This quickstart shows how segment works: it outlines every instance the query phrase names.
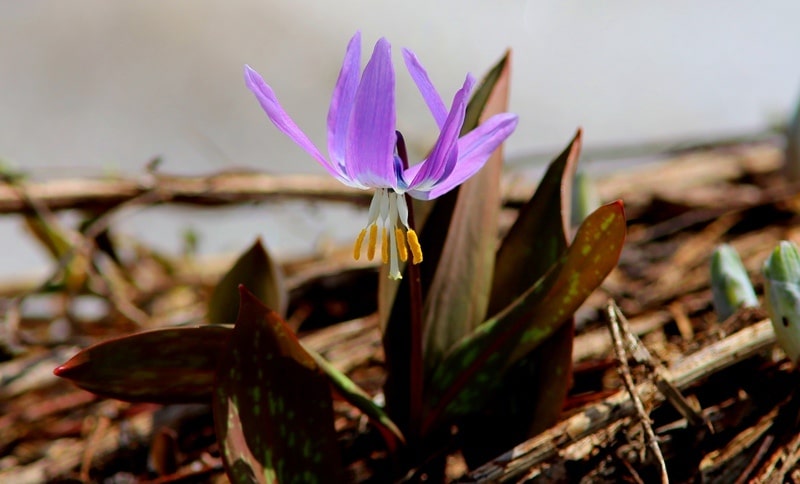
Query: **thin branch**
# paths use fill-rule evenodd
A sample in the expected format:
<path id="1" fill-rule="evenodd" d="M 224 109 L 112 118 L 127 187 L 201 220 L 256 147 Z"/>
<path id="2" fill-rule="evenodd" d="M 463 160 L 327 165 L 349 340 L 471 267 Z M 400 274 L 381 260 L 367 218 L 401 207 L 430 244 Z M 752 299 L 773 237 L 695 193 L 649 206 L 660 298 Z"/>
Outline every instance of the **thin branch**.
<path id="1" fill-rule="evenodd" d="M 277 176 L 254 172 L 224 172 L 207 176 L 185 177 L 149 174 L 135 179 L 65 179 L 25 184 L 29 196 L 37 200 L 52 211 L 71 209 L 107 209 L 154 190 L 158 191 L 162 202 L 191 204 L 201 206 L 220 206 L 286 199 L 321 200 L 346 202 L 367 205 L 371 196 L 369 192 L 348 187 L 329 176 L 287 175 Z M 763 173 L 776 169 L 781 163 L 783 153 L 776 147 L 769 144 L 738 148 L 736 152 L 704 152 L 685 155 L 669 160 L 670 169 L 631 170 L 598 180 L 598 193 L 604 200 L 626 196 L 641 198 L 660 192 L 667 186 L 674 190 L 711 181 L 734 180 L 743 173 Z M 517 176 L 505 178 L 503 198 L 505 205 L 518 206 L 529 198 L 536 183 Z M 0 214 L 31 212 L 31 207 L 10 184 L 0 184 Z"/>
<path id="2" fill-rule="evenodd" d="M 651 355 L 648 349 L 644 346 L 636 335 L 631 329 L 628 321 L 616 302 L 612 300 L 613 309 L 619 326 L 631 355 L 638 364 L 643 365 L 654 375 L 658 389 L 679 413 L 693 425 L 702 425 L 708 428 L 710 432 L 714 433 L 713 425 L 703 414 L 694 408 L 670 380 L 669 373 L 665 367 Z"/>
<path id="3" fill-rule="evenodd" d="M 623 340 L 617 316 L 616 305 L 612 298 L 608 303 L 607 308 L 608 324 L 612 337 L 614 349 L 617 357 L 618 371 L 622 379 L 626 389 L 634 405 L 636 412 L 645 434 L 648 445 L 660 467 L 661 481 L 664 484 L 668 484 L 669 478 L 663 455 L 659 446 L 657 438 L 652 428 L 649 416 L 645 409 L 643 404 L 636 391 L 635 385 L 627 362 L 628 356 L 623 346 Z"/>
<path id="4" fill-rule="evenodd" d="M 94 239 L 109 226 L 114 216 L 123 210 L 135 205 L 145 205 L 156 201 L 159 195 L 153 191 L 148 191 L 121 204 L 106 212 L 89 225 L 85 234 L 64 228 L 49 207 L 30 194 L 26 186 L 14 182 L 9 184 L 17 194 L 30 208 L 39 220 L 46 224 L 48 231 L 68 234 L 71 239 L 69 248 L 58 260 L 56 266 L 49 276 L 30 291 L 13 298 L 10 302 L 11 308 L 9 314 L 11 318 L 20 314 L 19 308 L 27 296 L 40 292 L 53 283 L 63 274 L 69 264 L 77 256 L 84 256 L 89 263 L 86 268 L 87 282 L 96 293 L 105 295 L 116 309 L 124 316 L 139 326 L 143 326 L 148 318 L 147 314 L 134 305 L 117 287 L 117 283 L 96 267 L 92 261 L 94 254 Z M 18 327 L 18 321 L 10 321 L 9 327 Z"/>

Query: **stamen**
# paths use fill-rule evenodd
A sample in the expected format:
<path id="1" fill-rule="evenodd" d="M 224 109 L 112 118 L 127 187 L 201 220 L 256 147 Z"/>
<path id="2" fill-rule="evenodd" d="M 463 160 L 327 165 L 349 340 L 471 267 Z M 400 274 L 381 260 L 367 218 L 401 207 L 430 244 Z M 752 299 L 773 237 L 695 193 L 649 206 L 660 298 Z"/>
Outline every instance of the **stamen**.
<path id="1" fill-rule="evenodd" d="M 407 228 L 409 227 L 408 220 L 408 208 L 406 200 L 405 195 L 397 194 L 396 207 L 397 205 L 398 216 L 403 226 Z"/>
<path id="2" fill-rule="evenodd" d="M 397 246 L 400 260 L 406 262 L 408 258 L 408 253 L 404 235 L 403 232 L 400 228 L 395 228 L 395 237 L 397 242 Z"/>
<path id="3" fill-rule="evenodd" d="M 366 235 L 366 228 L 361 230 L 355 242 L 353 256 L 355 260 L 359 260 L 361 252 L 363 242 Z"/>
<path id="4" fill-rule="evenodd" d="M 369 228 L 369 241 L 368 245 L 367 256 L 368 260 L 372 261 L 374 259 L 376 247 L 377 239 L 377 224 L 372 224 Z"/>
<path id="5" fill-rule="evenodd" d="M 391 278 L 396 280 L 403 279 L 399 269 L 399 263 L 398 258 L 399 254 L 398 245 L 398 239 L 396 236 L 396 232 L 393 231 L 390 235 L 389 240 L 390 244 L 389 251 L 389 259 L 390 257 L 389 266 L 389 274 Z M 404 240 L 401 237 L 400 241 Z"/>
<path id="6" fill-rule="evenodd" d="M 388 230 L 384 227 L 382 231 L 381 238 L 381 243 L 382 261 L 385 265 L 389 263 L 389 244 L 390 242 L 388 236 Z"/>
<path id="7" fill-rule="evenodd" d="M 419 264 L 423 259 L 422 250 L 415 230 L 409 229 L 406 234 L 408 242 L 408 244 L 412 254 L 412 260 L 413 264 Z"/>

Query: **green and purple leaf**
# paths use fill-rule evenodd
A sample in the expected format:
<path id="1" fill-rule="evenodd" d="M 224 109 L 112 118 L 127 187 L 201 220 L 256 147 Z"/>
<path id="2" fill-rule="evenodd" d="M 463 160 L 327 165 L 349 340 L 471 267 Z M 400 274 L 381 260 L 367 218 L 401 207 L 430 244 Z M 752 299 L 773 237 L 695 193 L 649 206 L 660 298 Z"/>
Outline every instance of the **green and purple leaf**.
<path id="1" fill-rule="evenodd" d="M 426 374 L 434 369 L 445 352 L 460 339 L 469 334 L 486 318 L 495 263 L 495 249 L 497 242 L 497 222 L 501 204 L 500 179 L 502 172 L 503 157 L 501 146 L 492 156 L 480 172 L 461 186 L 440 258 L 426 298 L 423 318 L 425 331 L 424 350 Z M 479 120 L 483 121 L 496 114 L 507 112 L 508 106 L 510 71 L 510 62 L 506 62 L 495 82 L 494 87 L 485 101 Z"/>
<path id="2" fill-rule="evenodd" d="M 270 308 L 282 315 L 285 313 L 288 302 L 288 294 L 280 267 L 270 258 L 259 237 L 251 247 L 240 256 L 231 268 L 221 279 L 215 288 L 209 302 L 207 319 L 210 324 L 232 324 L 236 319 L 239 309 L 239 293 L 238 288 L 240 284 L 246 286 L 260 300 Z"/>
<path id="3" fill-rule="evenodd" d="M 546 345 L 541 345 L 512 366 L 485 407 L 462 422 L 460 428 L 463 438 L 462 451 L 469 464 L 482 463 L 556 422 L 571 382 L 571 368 L 574 325 L 571 317 L 551 335 Z M 488 314 L 497 314 L 538 281 L 556 263 L 567 247 L 570 220 L 573 180 L 581 148 L 582 133 L 579 129 L 567 148 L 551 163 L 532 197 L 520 210 L 517 218 L 498 250 Z"/>
<path id="4" fill-rule="evenodd" d="M 126 401 L 161 403 L 208 403 L 211 397 L 216 369 L 231 332 L 230 327 L 214 326 L 200 326 L 154 330 L 117 338 L 96 344 L 83 350 L 53 372 L 58 376 L 68 379 L 81 388 L 99 395 Z"/>
<path id="5" fill-rule="evenodd" d="M 232 482 L 338 482 L 343 478 L 336 436 L 329 380 L 312 357 L 303 349 L 292 330 L 277 313 L 267 308 L 245 289 L 240 286 L 241 302 L 238 318 L 220 362 L 213 401 L 215 426 L 223 460 Z"/>
<path id="6" fill-rule="evenodd" d="M 231 326 L 199 326 L 154 330 L 108 340 L 86 348 L 54 371 L 57 376 L 70 380 L 78 387 L 101 396 L 132 402 L 169 403 L 207 403 L 211 401 L 216 372 L 232 331 Z M 346 376 L 311 350 L 308 350 L 328 377 L 334 396 L 348 402 L 367 416 L 386 440 L 389 450 L 394 450 L 405 441 L 403 435 L 382 409 L 370 399 L 368 395 Z"/>
<path id="7" fill-rule="evenodd" d="M 579 130 L 565 150 L 551 163 L 539 184 L 534 195 L 519 211 L 517 219 L 503 240 L 497 252 L 495 269 L 490 299 L 489 314 L 495 314 L 501 311 L 539 280 L 558 260 L 567 248 L 570 218 L 572 183 L 578 160 L 582 143 L 582 132 Z"/>
<path id="8" fill-rule="evenodd" d="M 601 207 L 589 216 L 580 227 L 573 243 L 547 274 L 505 309 L 478 327 L 474 332 L 454 346 L 436 370 L 427 389 L 426 402 L 428 409 L 423 430 L 428 431 L 457 417 L 467 415 L 482 408 L 501 380 L 498 376 L 545 341 L 563 324 L 570 319 L 575 311 L 616 265 L 624 242 L 626 226 L 622 202 L 618 201 Z"/>

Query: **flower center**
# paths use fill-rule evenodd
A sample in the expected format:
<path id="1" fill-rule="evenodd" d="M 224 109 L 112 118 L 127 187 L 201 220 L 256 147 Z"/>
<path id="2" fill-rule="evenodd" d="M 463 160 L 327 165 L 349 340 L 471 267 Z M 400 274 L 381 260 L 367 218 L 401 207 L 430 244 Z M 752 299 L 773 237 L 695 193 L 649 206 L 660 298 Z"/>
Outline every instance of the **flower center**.
<path id="1" fill-rule="evenodd" d="M 374 260 L 378 239 L 378 235 L 380 231 L 381 258 L 384 264 L 390 264 L 390 272 L 389 276 L 393 279 L 401 279 L 400 263 L 408 260 L 410 251 L 413 264 L 419 264 L 423 259 L 421 248 L 416 232 L 408 226 L 408 209 L 405 196 L 387 188 L 380 188 L 375 191 L 370 206 L 368 223 L 358 236 L 355 243 L 353 256 L 357 261 L 360 257 L 364 241 L 368 235 L 367 246 L 367 260 Z"/>

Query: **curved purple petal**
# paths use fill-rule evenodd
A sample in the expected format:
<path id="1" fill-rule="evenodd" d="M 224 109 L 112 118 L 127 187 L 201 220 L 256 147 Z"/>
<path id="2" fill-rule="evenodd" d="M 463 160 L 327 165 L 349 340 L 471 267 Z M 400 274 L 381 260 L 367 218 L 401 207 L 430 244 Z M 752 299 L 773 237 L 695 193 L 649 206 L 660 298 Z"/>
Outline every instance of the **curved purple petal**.
<path id="1" fill-rule="evenodd" d="M 275 96 L 274 92 L 258 73 L 247 65 L 245 65 L 245 76 L 246 86 L 253 92 L 261 106 L 275 126 L 318 161 L 330 174 L 346 183 L 351 183 L 344 172 L 328 161 L 311 141 L 298 127 L 282 107 Z"/>
<path id="2" fill-rule="evenodd" d="M 346 169 L 350 178 L 366 186 L 396 188 L 397 182 L 394 167 L 394 149 L 396 141 L 395 124 L 395 79 L 391 59 L 391 47 L 386 39 L 381 38 L 376 44 L 372 55 L 364 71 L 356 93 L 349 126 L 347 132 L 346 155 Z"/>
<path id="3" fill-rule="evenodd" d="M 448 177 L 453 170 L 459 155 L 457 147 L 458 138 L 465 118 L 467 99 L 475 81 L 471 75 L 467 75 L 462 88 L 456 92 L 451 109 L 443 125 L 437 141 L 427 159 L 404 173 L 404 178 L 411 181 L 409 185 L 409 190 L 429 190 L 438 182 Z"/>
<path id="4" fill-rule="evenodd" d="M 328 152 L 332 163 L 337 164 L 343 173 L 345 169 L 346 135 L 359 80 L 361 52 L 361 36 L 359 31 L 349 41 L 344 59 L 332 97 L 327 119 L 328 131 Z"/>
<path id="5" fill-rule="evenodd" d="M 458 160 L 455 168 L 449 176 L 435 185 L 428 191 L 412 190 L 408 192 L 412 197 L 424 200 L 428 200 L 438 198 L 464 182 L 480 170 L 492 154 L 515 129 L 519 119 L 515 114 L 503 113 L 494 116 L 463 137 L 458 140 Z"/>
<path id="6" fill-rule="evenodd" d="M 409 72 L 430 110 L 439 128 L 442 129 L 448 114 L 445 103 L 433 85 L 426 70 L 422 66 L 415 54 L 409 50 L 404 48 L 402 51 L 405 63 Z"/>

